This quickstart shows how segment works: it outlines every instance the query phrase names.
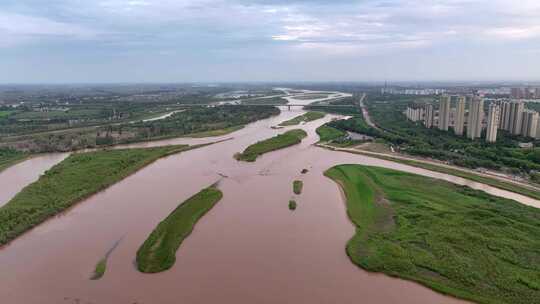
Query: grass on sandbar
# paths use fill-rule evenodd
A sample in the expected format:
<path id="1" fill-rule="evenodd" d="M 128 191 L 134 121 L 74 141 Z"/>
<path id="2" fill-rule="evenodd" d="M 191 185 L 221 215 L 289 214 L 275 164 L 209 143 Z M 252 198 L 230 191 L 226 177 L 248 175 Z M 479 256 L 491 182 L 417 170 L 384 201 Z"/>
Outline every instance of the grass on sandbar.
<path id="1" fill-rule="evenodd" d="M 297 208 L 297 204 L 295 200 L 290 200 L 289 203 L 289 209 L 291 210 L 295 210 Z"/>
<path id="2" fill-rule="evenodd" d="M 96 264 L 93 276 L 92 275 L 91 280 L 98 280 L 104 276 L 106 269 L 107 259 L 103 258 Z"/>
<path id="3" fill-rule="evenodd" d="M 327 125 L 327 124 L 321 126 L 316 129 L 316 133 L 319 135 L 321 143 L 322 142 L 326 142 L 340 138 L 341 138 L 347 135 L 348 134 L 343 131 L 335 128 Z"/>
<path id="4" fill-rule="evenodd" d="M 278 125 L 281 126 L 288 126 L 297 125 L 303 122 L 308 122 L 323 118 L 326 114 L 322 112 L 309 111 L 302 115 L 300 115 L 289 120 L 283 122 Z"/>
<path id="5" fill-rule="evenodd" d="M 0 245 L 6 244 L 26 231 L 72 206 L 76 203 L 108 187 L 147 165 L 162 157 L 190 149 L 187 145 L 177 145 L 152 148 L 106 150 L 84 153 L 74 153 L 64 160 L 47 171 L 35 182 L 27 186 L 5 205 L 0 208 Z"/>
<path id="6" fill-rule="evenodd" d="M 540 303 L 540 210 L 514 201 L 493 196 L 484 192 L 434 179 L 388 169 L 355 165 L 340 165 L 327 170 L 324 174 L 334 180 L 345 190 L 348 215 L 356 227 L 356 233 L 347 245 L 347 253 L 353 262 L 365 269 L 419 282 L 439 292 L 482 303 Z"/>
<path id="7" fill-rule="evenodd" d="M 256 143 L 250 146 L 244 150 L 244 152 L 236 154 L 235 158 L 240 161 L 254 162 L 257 158 L 259 156 L 266 153 L 291 146 L 300 143 L 307 135 L 306 131 L 299 129 L 295 129 L 286 132 L 282 134 L 276 136 Z"/>
<path id="8" fill-rule="evenodd" d="M 303 182 L 300 180 L 296 180 L 294 181 L 293 182 L 293 192 L 298 195 L 300 195 L 302 193 L 303 187 Z"/>
<path id="9" fill-rule="evenodd" d="M 153 273 L 165 271 L 173 266 L 176 260 L 176 252 L 185 238 L 189 236 L 198 220 L 208 212 L 223 196 L 222 192 L 218 188 L 210 187 L 201 191 L 190 198 L 180 205 L 166 218 L 155 228 L 137 252 L 136 262 L 139 271 L 146 273 Z"/>

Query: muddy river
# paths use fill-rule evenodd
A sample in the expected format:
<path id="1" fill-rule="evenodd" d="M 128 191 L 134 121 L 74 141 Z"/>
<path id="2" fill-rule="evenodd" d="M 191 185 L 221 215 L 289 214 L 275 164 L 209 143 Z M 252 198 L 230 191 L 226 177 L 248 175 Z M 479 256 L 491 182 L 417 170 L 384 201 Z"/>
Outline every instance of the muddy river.
<path id="1" fill-rule="evenodd" d="M 346 214 L 345 206 L 337 186 L 321 174 L 335 164 L 352 163 L 382 166 L 445 179 L 518 200 L 521 196 L 458 178 L 373 158 L 341 152 L 332 152 L 313 146 L 318 139 L 314 129 L 332 117 L 302 125 L 309 135 L 300 145 L 264 155 L 254 163 L 239 163 L 232 156 L 252 143 L 284 131 L 269 128 L 304 112 L 283 110 L 279 116 L 254 123 L 232 134 L 217 138 L 191 139 L 187 138 L 133 145 L 144 146 L 184 143 L 192 144 L 231 138 L 222 142 L 162 159 L 27 233 L 0 250 L 0 298 L 2 303 L 16 304 L 99 303 L 129 304 L 138 303 L 403 303 L 458 303 L 462 301 L 439 294 L 418 284 L 364 271 L 352 264 L 345 253 L 345 244 L 355 231 Z M 197 225 L 193 233 L 182 245 L 177 254 L 177 262 L 171 270 L 157 274 L 141 274 L 133 267 L 136 251 L 154 227 L 184 200 L 217 181 L 225 196 Z M 45 169 L 61 160 L 66 155 L 54 154 L 24 162 L 0 174 L 2 203 L 12 197 L 24 184 L 36 179 Z M 119 244 L 109 257 L 107 271 L 100 281 L 89 280 L 95 265 L 119 239 Z M 304 180 L 304 192 L 295 198 L 291 184 L 294 179 Z M 294 197 L 299 204 L 295 212 L 288 211 L 288 200 Z M 299 174 L 304 167 L 310 170 L 306 175 Z"/>

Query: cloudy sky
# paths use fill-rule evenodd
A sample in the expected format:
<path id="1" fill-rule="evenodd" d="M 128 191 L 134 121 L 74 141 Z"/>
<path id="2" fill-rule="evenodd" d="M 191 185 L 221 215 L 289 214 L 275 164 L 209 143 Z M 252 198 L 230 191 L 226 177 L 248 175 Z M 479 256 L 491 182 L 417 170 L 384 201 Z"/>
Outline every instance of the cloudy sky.
<path id="1" fill-rule="evenodd" d="M 76 0 L 0 0 L 0 83 L 53 82 L 174 82 L 197 81 L 303 81 L 460 80 L 540 80 L 540 0 L 362 0 L 356 1 L 340 0 Z"/>

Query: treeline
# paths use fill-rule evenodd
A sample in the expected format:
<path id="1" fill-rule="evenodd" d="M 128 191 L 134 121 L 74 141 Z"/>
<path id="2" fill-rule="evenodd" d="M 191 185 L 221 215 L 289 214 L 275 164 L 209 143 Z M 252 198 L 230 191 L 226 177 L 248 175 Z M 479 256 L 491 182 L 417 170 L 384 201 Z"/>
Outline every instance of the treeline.
<path id="1" fill-rule="evenodd" d="M 420 123 L 409 122 L 402 113 L 410 101 L 410 98 L 399 97 L 394 100 L 380 100 L 376 101 L 372 98 L 367 104 L 371 119 L 385 132 L 379 132 L 378 136 L 397 146 L 403 151 L 409 154 L 430 157 L 449 162 L 456 165 L 472 168 L 480 167 L 497 170 L 507 170 L 513 173 L 529 173 L 540 170 L 540 149 L 523 149 L 516 147 L 520 140 L 501 131 L 498 141 L 492 144 L 486 143 L 483 139 L 472 141 L 463 136 L 456 136 L 451 129 L 447 132 L 432 128 L 426 128 Z M 377 136 L 374 131 L 370 135 Z"/>
<path id="2" fill-rule="evenodd" d="M 130 124 L 126 124 L 112 128 L 111 132 L 128 132 L 134 136 L 130 139 L 144 139 L 156 137 L 174 136 L 178 136 L 228 128 L 243 125 L 279 114 L 279 109 L 271 106 L 240 106 L 224 105 L 226 106 L 192 108 L 185 111 L 173 114 L 170 118 L 160 120 Z"/>
<path id="3" fill-rule="evenodd" d="M 10 146 L 16 149 L 38 153 L 43 152 L 69 151 L 95 147 L 176 137 L 197 133 L 220 130 L 242 126 L 252 122 L 279 114 L 279 109 L 271 106 L 219 106 L 217 107 L 202 107 L 186 109 L 182 112 L 176 113 L 166 119 L 144 122 L 113 124 L 101 127 L 75 131 L 67 130 L 63 132 L 30 135 L 22 137 L 16 141 L 3 143 L 6 146 Z"/>

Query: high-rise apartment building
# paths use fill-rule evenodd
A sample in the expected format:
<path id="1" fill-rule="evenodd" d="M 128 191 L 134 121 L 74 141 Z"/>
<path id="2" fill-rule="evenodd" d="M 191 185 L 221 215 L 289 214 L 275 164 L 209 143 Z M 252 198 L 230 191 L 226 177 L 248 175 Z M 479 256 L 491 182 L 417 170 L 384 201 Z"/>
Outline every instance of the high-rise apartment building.
<path id="1" fill-rule="evenodd" d="M 523 113 L 523 119 L 521 133 L 523 136 L 528 137 L 536 138 L 537 134 L 537 131 L 539 115 L 536 111 L 526 110 Z"/>
<path id="2" fill-rule="evenodd" d="M 424 108 L 424 124 L 426 128 L 430 128 L 433 127 L 434 117 L 434 112 L 433 105 L 431 104 L 426 104 Z"/>
<path id="3" fill-rule="evenodd" d="M 407 118 L 408 119 L 414 122 L 416 122 L 424 119 L 424 108 L 420 107 L 412 106 L 414 107 L 407 107 L 405 114 Z"/>
<path id="4" fill-rule="evenodd" d="M 519 135 L 521 133 L 522 129 L 522 124 L 524 107 L 524 103 L 521 101 L 513 101 L 510 103 L 509 126 L 508 130 L 511 134 L 515 135 Z"/>
<path id="5" fill-rule="evenodd" d="M 441 130 L 446 131 L 448 130 L 450 117 L 450 107 L 451 101 L 450 96 L 444 95 L 440 97 L 439 115 L 438 128 Z"/>
<path id="6" fill-rule="evenodd" d="M 492 102 L 489 106 L 488 111 L 487 125 L 486 134 L 486 142 L 496 142 L 497 138 L 497 131 L 499 123 L 500 115 L 500 108 L 497 104 L 493 103 Z"/>
<path id="7" fill-rule="evenodd" d="M 463 135 L 464 126 L 465 120 L 465 108 L 466 100 L 464 96 L 457 96 L 456 101 L 456 108 L 454 120 L 454 133 L 457 135 Z"/>
<path id="8" fill-rule="evenodd" d="M 471 97 L 473 98 L 469 98 L 471 102 L 470 101 L 469 109 L 467 125 L 467 137 L 471 139 L 479 138 L 481 136 L 482 126 L 483 115 L 484 115 L 483 109 L 484 99 L 476 97 Z"/>
<path id="9" fill-rule="evenodd" d="M 500 129 L 508 131 L 510 130 L 510 119 L 511 103 L 507 101 L 503 101 L 500 106 L 500 110 L 499 127 Z"/>

